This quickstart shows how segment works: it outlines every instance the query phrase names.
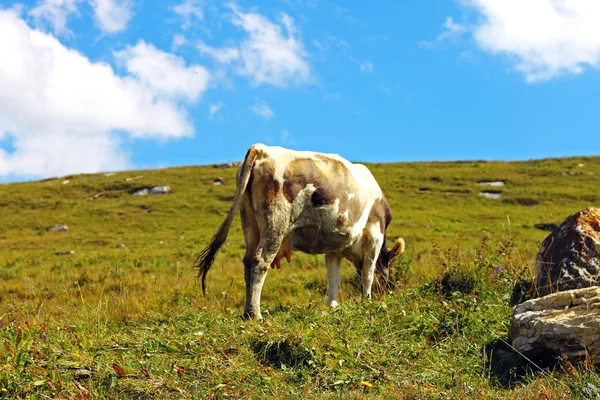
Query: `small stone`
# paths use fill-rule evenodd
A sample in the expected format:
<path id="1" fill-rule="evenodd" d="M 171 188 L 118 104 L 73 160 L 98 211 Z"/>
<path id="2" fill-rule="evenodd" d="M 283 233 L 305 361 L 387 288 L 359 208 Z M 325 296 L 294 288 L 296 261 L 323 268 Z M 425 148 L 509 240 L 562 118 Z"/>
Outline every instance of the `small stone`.
<path id="1" fill-rule="evenodd" d="M 157 195 L 166 194 L 170 192 L 170 187 L 168 186 L 155 186 L 150 189 L 150 194 L 155 195 Z"/>
<path id="2" fill-rule="evenodd" d="M 66 225 L 55 225 L 49 228 L 48 229 L 49 232 L 63 232 L 68 231 L 68 226 Z"/>
<path id="3" fill-rule="evenodd" d="M 127 246 L 122 243 L 118 243 L 120 244 L 117 244 L 116 248 L 124 248 Z"/>
<path id="4" fill-rule="evenodd" d="M 180 236 L 178 239 L 179 241 L 183 241 L 184 240 L 184 236 Z"/>
<path id="5" fill-rule="evenodd" d="M 502 197 L 500 192 L 499 191 L 487 190 L 488 191 L 483 191 L 479 193 L 479 195 L 490 199 L 499 199 Z"/>
<path id="6" fill-rule="evenodd" d="M 133 194 L 135 196 L 144 196 L 149 194 L 154 195 L 159 195 L 166 194 L 170 192 L 170 187 L 168 186 L 156 186 L 152 187 L 148 187 L 140 188 L 134 191 Z"/>
<path id="7" fill-rule="evenodd" d="M 115 175 L 115 173 L 113 172 L 108 172 L 110 173 L 105 173 L 104 175 L 105 177 L 109 177 Z"/>
<path id="8" fill-rule="evenodd" d="M 102 193 L 98 193 L 94 195 L 85 199 L 85 201 L 91 201 L 95 200 L 99 198 L 104 194 Z"/>
<path id="9" fill-rule="evenodd" d="M 68 184 L 70 181 L 71 180 L 66 179 L 68 180 L 65 180 L 61 183 L 64 185 Z"/>
<path id="10" fill-rule="evenodd" d="M 505 181 L 499 180 L 495 180 L 497 181 L 478 181 L 477 183 L 482 186 L 500 187 L 505 186 Z"/>
<path id="11" fill-rule="evenodd" d="M 55 253 L 57 256 L 72 255 L 76 253 L 72 250 L 67 250 L 69 251 L 60 251 Z"/>
<path id="12" fill-rule="evenodd" d="M 223 179 L 222 177 L 219 177 L 217 178 L 213 181 L 213 184 L 216 186 L 222 185 L 224 184 Z"/>
<path id="13" fill-rule="evenodd" d="M 74 372 L 74 376 L 77 378 L 82 379 L 87 379 L 91 377 L 93 373 L 91 370 L 85 369 L 79 369 Z"/>
<path id="14" fill-rule="evenodd" d="M 126 181 L 130 181 L 139 179 L 143 178 L 143 175 L 140 175 L 138 176 L 126 178 Z"/>

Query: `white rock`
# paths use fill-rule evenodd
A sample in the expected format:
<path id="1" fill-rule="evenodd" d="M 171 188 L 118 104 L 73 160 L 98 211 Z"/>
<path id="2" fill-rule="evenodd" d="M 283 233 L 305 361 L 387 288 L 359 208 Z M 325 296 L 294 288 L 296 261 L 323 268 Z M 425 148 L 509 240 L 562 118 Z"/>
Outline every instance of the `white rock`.
<path id="1" fill-rule="evenodd" d="M 68 231 L 68 226 L 66 225 L 55 225 L 49 228 L 48 229 L 49 232 L 61 232 Z"/>
<path id="2" fill-rule="evenodd" d="M 490 191 L 483 191 L 479 193 L 479 195 L 490 199 L 499 199 L 502 197 L 500 192 Z"/>
<path id="3" fill-rule="evenodd" d="M 600 364 L 600 287 L 581 288 L 559 292 L 535 299 L 530 300 L 514 307 L 514 313 L 512 318 L 509 339 L 516 350 L 525 354 L 537 354 L 549 351 L 556 356 L 564 355 L 573 360 L 579 360 L 587 358 L 595 364 Z"/>
<path id="4" fill-rule="evenodd" d="M 503 181 L 478 181 L 477 183 L 482 186 L 500 187 L 505 186 L 505 182 Z"/>

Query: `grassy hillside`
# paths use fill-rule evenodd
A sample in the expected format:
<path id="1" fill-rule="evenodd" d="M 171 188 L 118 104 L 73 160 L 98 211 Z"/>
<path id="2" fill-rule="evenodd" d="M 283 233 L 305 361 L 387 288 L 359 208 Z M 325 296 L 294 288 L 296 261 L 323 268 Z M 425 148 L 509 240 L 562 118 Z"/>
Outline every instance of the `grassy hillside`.
<path id="1" fill-rule="evenodd" d="M 600 379 L 590 366 L 561 363 L 541 372 L 507 349 L 503 342 L 507 336 L 511 309 L 509 303 L 517 278 L 531 278 L 537 248 L 548 232 L 534 227 L 539 224 L 559 224 L 565 217 L 587 206 L 600 206 L 600 156 L 510 163 L 494 162 L 368 164 L 389 199 L 394 217 L 388 234 L 391 242 L 396 235 L 406 238 L 407 251 L 395 267 L 395 288 L 367 304 L 361 303 L 353 266 L 344 263 L 340 308 L 327 310 L 324 258 L 294 253 L 291 264 L 269 272 L 263 293 L 264 323 L 241 320 L 245 293 L 241 260 L 245 248 L 238 220 L 208 277 L 208 296 L 203 297 L 192 264 L 195 253 L 204 248 L 224 218 L 235 190 L 235 168 L 194 167 L 76 176 L 0 186 L 0 394 L 6 398 L 203 398 L 207 397 L 260 398 L 581 398 L 597 394 Z M 135 188 L 168 184 L 173 192 L 159 196 L 132 196 Z M 478 195 L 482 190 L 500 190 L 501 199 L 491 199 Z M 505 187 L 484 187 L 477 183 L 483 180 L 503 180 Z M 48 232 L 49 226 L 67 224 L 68 232 Z M 212 182 L 221 176 L 225 185 L 215 186 Z M 59 256 L 54 253 L 71 250 L 75 254 Z"/>

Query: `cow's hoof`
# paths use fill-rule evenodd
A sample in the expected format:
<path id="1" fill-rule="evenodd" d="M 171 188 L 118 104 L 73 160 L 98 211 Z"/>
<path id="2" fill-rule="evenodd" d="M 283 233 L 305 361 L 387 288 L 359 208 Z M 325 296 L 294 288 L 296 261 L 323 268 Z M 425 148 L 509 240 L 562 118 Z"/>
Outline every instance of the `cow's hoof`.
<path id="1" fill-rule="evenodd" d="M 245 311 L 243 315 L 243 318 L 249 320 L 262 320 L 262 315 L 259 313 L 249 312 Z"/>

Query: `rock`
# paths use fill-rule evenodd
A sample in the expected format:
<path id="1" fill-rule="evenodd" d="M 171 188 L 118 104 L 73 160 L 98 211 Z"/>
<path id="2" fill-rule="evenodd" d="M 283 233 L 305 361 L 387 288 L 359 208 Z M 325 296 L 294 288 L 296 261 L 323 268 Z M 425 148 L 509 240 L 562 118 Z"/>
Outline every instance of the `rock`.
<path id="1" fill-rule="evenodd" d="M 127 247 L 122 243 L 119 243 L 116 247 L 117 248 L 123 248 Z"/>
<path id="2" fill-rule="evenodd" d="M 500 191 L 490 190 L 480 191 L 479 195 L 490 199 L 500 199 L 501 197 L 501 193 Z"/>
<path id="3" fill-rule="evenodd" d="M 95 200 L 99 198 L 104 194 L 102 193 L 98 193 L 94 195 L 85 199 L 85 201 L 91 201 Z"/>
<path id="4" fill-rule="evenodd" d="M 179 241 L 183 241 L 184 240 L 184 236 L 180 236 L 178 239 Z"/>
<path id="5" fill-rule="evenodd" d="M 421 193 L 432 193 L 432 190 L 430 188 L 426 187 L 422 187 L 418 189 L 418 192 Z"/>
<path id="6" fill-rule="evenodd" d="M 126 181 L 130 181 L 139 179 L 143 178 L 143 175 L 140 175 L 138 176 L 126 178 Z"/>
<path id="7" fill-rule="evenodd" d="M 155 195 L 157 195 L 166 194 L 170 192 L 170 186 L 155 186 L 150 189 L 150 194 Z"/>
<path id="8" fill-rule="evenodd" d="M 104 174 L 105 177 L 109 177 L 115 175 L 115 173 L 113 172 L 109 172 Z"/>
<path id="9" fill-rule="evenodd" d="M 509 340 L 517 351 L 529 355 L 537 355 L 548 352 L 556 356 L 565 356 L 574 361 L 589 359 L 594 364 L 600 364 L 600 287 L 591 287 L 558 292 L 535 299 L 529 300 L 519 305 L 515 306 L 509 334 Z"/>
<path id="10" fill-rule="evenodd" d="M 536 258 L 536 284 L 539 295 L 542 296 L 555 292 L 598 285 L 598 276 L 600 272 L 600 210 L 592 206 L 570 216 L 542 242 L 541 246 Z"/>
<path id="11" fill-rule="evenodd" d="M 136 189 L 133 193 L 134 196 L 144 196 L 149 194 L 154 195 L 159 195 L 166 194 L 170 192 L 170 186 L 156 186 L 152 187 L 147 187 Z"/>
<path id="12" fill-rule="evenodd" d="M 76 253 L 72 250 L 67 250 L 69 251 L 60 251 L 55 253 L 57 256 L 72 255 Z"/>
<path id="13" fill-rule="evenodd" d="M 498 180 L 496 181 L 478 181 L 477 183 L 482 186 L 500 187 L 505 186 L 505 181 Z"/>
<path id="14" fill-rule="evenodd" d="M 229 162 L 227 163 L 222 163 L 214 164 L 213 167 L 216 168 L 231 168 L 235 167 L 237 163 Z"/>
<path id="15" fill-rule="evenodd" d="M 67 180 L 62 181 L 62 184 L 65 185 L 69 183 L 71 181 L 67 179 Z"/>
<path id="16" fill-rule="evenodd" d="M 535 228 L 538 229 L 551 232 L 558 228 L 558 225 L 550 223 L 539 223 L 534 225 Z"/>
<path id="17" fill-rule="evenodd" d="M 223 179 L 222 177 L 219 177 L 215 179 L 213 183 L 215 184 L 213 185 L 219 186 L 217 185 L 222 185 L 224 184 Z"/>
<path id="18" fill-rule="evenodd" d="M 66 225 L 55 225 L 49 228 L 48 229 L 49 232 L 63 232 L 68 231 L 68 226 Z"/>

